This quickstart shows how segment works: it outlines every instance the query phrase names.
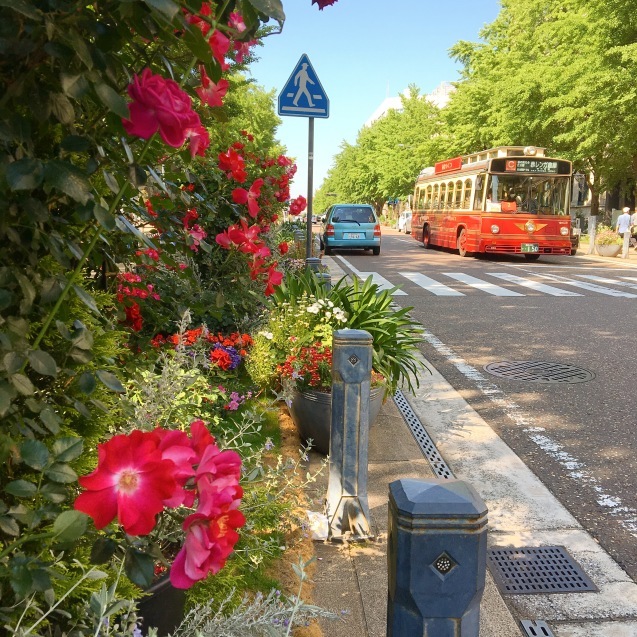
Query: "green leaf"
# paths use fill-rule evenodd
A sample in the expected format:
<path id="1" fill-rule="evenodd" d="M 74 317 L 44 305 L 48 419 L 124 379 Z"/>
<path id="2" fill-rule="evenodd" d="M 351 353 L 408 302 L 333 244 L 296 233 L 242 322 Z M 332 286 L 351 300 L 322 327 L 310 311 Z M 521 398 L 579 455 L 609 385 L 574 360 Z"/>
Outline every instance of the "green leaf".
<path id="1" fill-rule="evenodd" d="M 117 548 L 117 543 L 110 538 L 100 537 L 93 544 L 90 555 L 90 562 L 93 564 L 101 564 L 109 561 L 114 554 Z"/>
<path id="2" fill-rule="evenodd" d="M 20 454 L 22 461 L 30 467 L 36 470 L 42 470 L 46 465 L 50 456 L 49 451 L 45 444 L 37 440 L 25 440 L 20 447 Z"/>
<path id="3" fill-rule="evenodd" d="M 110 86 L 104 83 L 95 85 L 95 90 L 99 98 L 108 109 L 124 119 L 130 119 L 130 114 L 127 101 Z"/>
<path id="4" fill-rule="evenodd" d="M 83 439 L 79 437 L 64 437 L 56 439 L 51 450 L 57 462 L 68 462 L 77 458 L 80 456 L 83 450 Z"/>
<path id="5" fill-rule="evenodd" d="M 125 389 L 117 377 L 112 373 L 105 370 L 97 370 L 96 374 L 102 383 L 108 388 L 115 392 L 122 393 L 126 390 Z"/>
<path id="6" fill-rule="evenodd" d="M 145 2 L 151 9 L 155 9 L 160 12 L 167 16 L 169 20 L 172 20 L 179 11 L 179 6 L 170 0 L 145 0 Z"/>
<path id="7" fill-rule="evenodd" d="M 21 394 L 26 396 L 33 395 L 35 391 L 35 389 L 28 377 L 23 374 L 19 374 L 10 375 L 10 380 L 12 384 L 17 390 Z"/>
<path id="8" fill-rule="evenodd" d="M 99 316 L 100 312 L 92 296 L 82 288 L 77 285 L 73 285 L 73 288 L 77 295 L 85 304 L 90 309 Z"/>
<path id="9" fill-rule="evenodd" d="M 93 62 L 90 50 L 86 41 L 77 31 L 69 30 L 66 33 L 68 40 L 78 57 L 79 57 L 89 70 L 93 68 Z"/>
<path id="10" fill-rule="evenodd" d="M 129 180 L 133 186 L 138 189 L 143 186 L 147 183 L 147 177 L 146 173 L 143 168 L 139 165 L 135 163 L 130 165 L 128 171 L 129 176 Z"/>
<path id="11" fill-rule="evenodd" d="M 48 185 L 61 191 L 80 203 L 85 204 L 89 199 L 89 195 L 91 191 L 91 185 L 85 173 L 72 164 L 62 160 L 52 160 L 47 163 L 44 170 L 44 174 L 45 180 Z"/>
<path id="12" fill-rule="evenodd" d="M 97 203 L 96 202 L 93 211 L 94 216 L 99 223 L 104 228 L 108 231 L 114 230 L 116 226 L 115 219 L 111 213 L 108 210 Z"/>
<path id="13" fill-rule="evenodd" d="M 36 290 L 28 277 L 16 271 L 15 276 L 19 284 L 23 294 L 23 300 L 20 307 L 21 313 L 27 313 L 30 309 L 36 296 Z"/>
<path id="14" fill-rule="evenodd" d="M 46 476 L 55 482 L 66 484 L 67 483 L 72 483 L 77 481 L 77 475 L 73 469 L 66 464 L 62 463 L 55 463 L 44 472 Z"/>
<path id="15" fill-rule="evenodd" d="M 94 358 L 90 350 L 83 350 L 76 348 L 72 348 L 69 354 L 73 360 L 79 363 L 84 364 L 88 364 Z"/>
<path id="16" fill-rule="evenodd" d="M 74 326 L 75 330 L 73 334 L 73 344 L 76 348 L 90 350 L 93 345 L 93 334 L 79 321 L 75 321 Z"/>
<path id="17" fill-rule="evenodd" d="M 96 387 L 96 381 L 94 375 L 90 372 L 86 371 L 80 376 L 78 380 L 78 385 L 81 392 L 88 396 L 92 394 Z"/>
<path id="18" fill-rule="evenodd" d="M 6 516 L 0 516 L 0 530 L 8 535 L 15 537 L 19 535 L 20 531 L 19 527 L 16 521 L 12 517 Z"/>
<path id="19" fill-rule="evenodd" d="M 37 486 L 31 482 L 21 479 L 10 482 L 5 486 L 4 490 L 8 493 L 17 497 L 33 497 L 37 492 Z"/>
<path id="20" fill-rule="evenodd" d="M 81 537 L 85 532 L 87 527 L 88 517 L 86 514 L 76 510 L 69 510 L 61 513 L 56 519 L 53 525 L 53 529 L 56 535 L 57 540 L 64 543 L 74 541 Z"/>
<path id="21" fill-rule="evenodd" d="M 51 433 L 55 434 L 59 433 L 62 421 L 61 417 L 56 414 L 51 407 L 46 407 L 40 411 L 39 417 L 42 422 L 45 426 Z"/>
<path id="22" fill-rule="evenodd" d="M 18 372 L 22 367 L 26 361 L 26 357 L 24 355 L 17 352 L 9 352 L 4 356 L 3 361 L 6 371 L 9 375 Z"/>
<path id="23" fill-rule="evenodd" d="M 57 119 L 63 124 L 70 124 L 74 122 L 75 118 L 75 111 L 72 104 L 68 98 L 64 93 L 52 93 L 49 99 L 51 110 Z"/>
<path id="24" fill-rule="evenodd" d="M 142 588 L 148 588 L 152 583 L 154 572 L 154 559 L 150 556 L 137 550 L 131 548 L 126 551 L 124 567 L 126 574 L 131 581 Z"/>
<path id="25" fill-rule="evenodd" d="M 280 0 L 247 0 L 256 10 L 276 20 L 282 24 L 285 20 L 285 14 L 283 10 L 283 6 Z"/>
<path id="26" fill-rule="evenodd" d="M 120 188 L 116 178 L 115 178 L 113 174 L 105 170 L 102 170 L 105 182 L 107 186 L 114 194 L 118 194 Z"/>
<path id="27" fill-rule="evenodd" d="M 21 159 L 11 163 L 6 168 L 5 173 L 5 177 L 9 186 L 13 190 L 32 190 L 40 186 L 43 180 L 43 166 L 41 160 L 31 159 Z"/>
<path id="28" fill-rule="evenodd" d="M 46 352 L 42 350 L 32 350 L 27 353 L 30 365 L 35 371 L 43 375 L 55 377 L 57 374 L 57 364 L 54 358 Z"/>
<path id="29" fill-rule="evenodd" d="M 90 411 L 85 404 L 81 402 L 76 400 L 73 405 L 76 410 L 84 417 L 88 419 L 89 419 L 93 416 L 92 415 Z"/>
<path id="30" fill-rule="evenodd" d="M 46 482 L 40 490 L 40 494 L 47 499 L 55 504 L 59 504 L 65 501 L 68 496 L 67 488 L 61 484 L 50 482 Z"/>
<path id="31" fill-rule="evenodd" d="M 32 19 L 40 21 L 41 19 L 41 15 L 38 9 L 25 0 L 0 0 L 0 6 L 7 7 Z"/>
<path id="32" fill-rule="evenodd" d="M 204 63 L 210 63 L 212 60 L 212 52 L 210 46 L 204 37 L 200 29 L 195 25 L 188 25 L 183 34 L 182 39 L 185 44 L 196 57 Z"/>
<path id="33" fill-rule="evenodd" d="M 0 384 L 0 417 L 6 414 L 10 407 L 13 399 L 15 395 L 15 390 L 8 384 L 4 382 Z"/>
<path id="34" fill-rule="evenodd" d="M 86 152 L 90 147 L 90 140 L 85 137 L 77 135 L 69 135 L 61 140 L 60 147 L 64 150 L 70 152 Z"/>
<path id="35" fill-rule="evenodd" d="M 63 90 L 68 96 L 79 100 L 88 90 L 90 86 L 86 78 L 82 75 L 70 75 L 63 73 L 61 75 L 61 85 Z"/>

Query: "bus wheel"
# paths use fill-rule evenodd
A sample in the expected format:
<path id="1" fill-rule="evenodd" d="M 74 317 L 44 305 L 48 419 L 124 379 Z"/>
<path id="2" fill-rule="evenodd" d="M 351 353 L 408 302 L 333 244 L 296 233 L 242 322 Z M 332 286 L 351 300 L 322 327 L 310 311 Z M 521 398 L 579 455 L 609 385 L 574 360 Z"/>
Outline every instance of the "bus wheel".
<path id="1" fill-rule="evenodd" d="M 467 231 L 463 228 L 460 233 L 458 237 L 457 244 L 457 248 L 461 257 L 466 257 L 471 255 L 467 250 L 466 245 L 467 247 Z"/>
<path id="2" fill-rule="evenodd" d="M 528 261 L 537 261 L 540 257 L 540 255 L 538 254 L 525 254 L 525 259 Z"/>
<path id="3" fill-rule="evenodd" d="M 431 248 L 429 227 L 425 226 L 423 230 L 423 237 L 422 241 L 425 249 Z"/>

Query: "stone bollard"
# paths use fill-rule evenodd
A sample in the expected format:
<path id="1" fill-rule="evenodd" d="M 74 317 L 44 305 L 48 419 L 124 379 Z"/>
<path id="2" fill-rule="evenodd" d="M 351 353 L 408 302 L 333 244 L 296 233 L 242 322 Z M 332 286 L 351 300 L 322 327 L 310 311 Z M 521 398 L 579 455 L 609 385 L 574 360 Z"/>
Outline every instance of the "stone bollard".
<path id="1" fill-rule="evenodd" d="M 306 266 L 311 270 L 316 273 L 318 273 L 321 262 L 320 258 L 316 257 L 307 257 L 306 260 Z"/>
<path id="2" fill-rule="evenodd" d="M 389 484 L 388 577 L 387 637 L 411 637 L 415 635 L 431 635 L 437 637 L 478 637 L 480 602 L 485 584 L 487 539 L 487 507 L 475 490 L 467 483 L 457 480 L 430 479 L 426 480 L 402 479 Z"/>
<path id="3" fill-rule="evenodd" d="M 367 492 L 370 393 L 372 360 L 372 336 L 364 330 L 342 329 L 333 332 L 332 377 L 332 405 L 329 456 L 329 475 L 326 510 L 329 527 L 329 539 L 354 541 L 372 538 Z"/>

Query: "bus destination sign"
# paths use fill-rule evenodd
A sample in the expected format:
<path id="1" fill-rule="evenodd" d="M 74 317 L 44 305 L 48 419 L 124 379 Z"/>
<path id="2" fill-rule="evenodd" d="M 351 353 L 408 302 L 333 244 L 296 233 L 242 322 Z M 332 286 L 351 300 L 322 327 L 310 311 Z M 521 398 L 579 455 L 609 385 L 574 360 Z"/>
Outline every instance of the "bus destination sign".
<path id="1" fill-rule="evenodd" d="M 505 166 L 505 172 L 541 173 L 558 174 L 558 162 L 556 161 L 537 159 L 507 159 Z"/>
<path id="2" fill-rule="evenodd" d="M 462 157 L 457 157 L 455 158 L 435 163 L 434 170 L 435 174 L 445 173 L 450 171 L 459 170 L 462 166 Z"/>

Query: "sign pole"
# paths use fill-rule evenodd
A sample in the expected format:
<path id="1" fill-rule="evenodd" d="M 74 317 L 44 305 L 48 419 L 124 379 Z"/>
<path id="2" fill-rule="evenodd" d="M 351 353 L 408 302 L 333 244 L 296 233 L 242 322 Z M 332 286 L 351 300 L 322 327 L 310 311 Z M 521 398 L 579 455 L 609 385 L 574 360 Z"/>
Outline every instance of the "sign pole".
<path id="1" fill-rule="evenodd" d="M 314 118 L 309 116 L 308 121 L 308 175 L 307 198 L 307 207 L 306 226 L 307 230 L 306 245 L 306 259 L 312 258 L 312 211 L 313 189 L 313 174 L 314 152 Z"/>

